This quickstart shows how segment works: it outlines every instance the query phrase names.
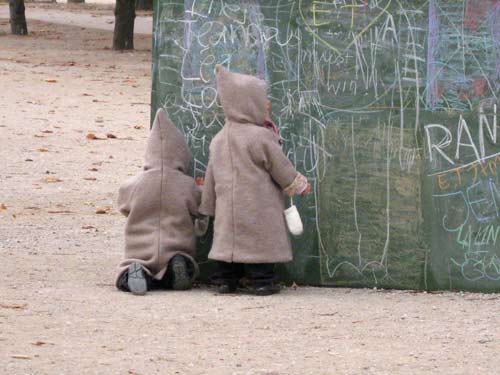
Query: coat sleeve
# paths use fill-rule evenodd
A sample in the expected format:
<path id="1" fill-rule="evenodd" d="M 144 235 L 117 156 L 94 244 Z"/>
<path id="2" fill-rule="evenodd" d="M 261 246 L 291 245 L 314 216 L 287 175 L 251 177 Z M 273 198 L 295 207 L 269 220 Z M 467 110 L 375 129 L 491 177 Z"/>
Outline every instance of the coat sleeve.
<path id="1" fill-rule="evenodd" d="M 210 216 L 214 217 L 215 215 L 216 200 L 215 189 L 215 183 L 212 166 L 211 162 L 209 161 L 205 175 L 205 179 L 203 187 L 203 191 L 201 200 L 201 204 L 199 209 L 199 213 L 206 216 Z"/>
<path id="2" fill-rule="evenodd" d="M 268 171 L 274 181 L 283 189 L 285 189 L 293 183 L 298 174 L 295 168 L 291 162 L 282 151 L 281 147 L 274 138 L 266 135 L 250 143 L 250 151 L 253 159 L 256 164 L 261 165 Z"/>
<path id="3" fill-rule="evenodd" d="M 138 184 L 140 176 L 135 176 L 127 180 L 120 186 L 118 194 L 118 199 L 117 203 L 119 212 L 123 214 L 127 218 L 130 212 L 133 199 L 134 193 Z"/>

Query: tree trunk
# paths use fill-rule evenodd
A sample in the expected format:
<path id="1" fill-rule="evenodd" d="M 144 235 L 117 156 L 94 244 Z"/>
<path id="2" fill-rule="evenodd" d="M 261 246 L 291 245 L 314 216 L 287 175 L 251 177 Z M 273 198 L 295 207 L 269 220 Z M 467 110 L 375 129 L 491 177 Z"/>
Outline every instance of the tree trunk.
<path id="1" fill-rule="evenodd" d="M 27 35 L 28 33 L 26 20 L 25 15 L 25 9 L 24 0 L 9 0 L 10 18 L 11 30 L 12 34 L 19 35 Z"/>
<path id="2" fill-rule="evenodd" d="M 135 7 L 135 0 L 116 0 L 115 11 L 115 24 L 113 40 L 113 49 L 118 50 L 123 50 L 134 49 L 133 39 L 134 33 Z"/>
<path id="3" fill-rule="evenodd" d="M 136 10 L 152 10 L 153 8 L 153 0 L 136 0 Z"/>

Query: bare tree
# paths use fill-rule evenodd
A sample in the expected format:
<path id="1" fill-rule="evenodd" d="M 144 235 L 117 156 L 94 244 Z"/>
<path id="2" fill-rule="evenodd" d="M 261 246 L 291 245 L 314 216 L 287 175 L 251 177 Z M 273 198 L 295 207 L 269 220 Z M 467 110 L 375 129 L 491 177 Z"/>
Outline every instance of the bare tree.
<path id="1" fill-rule="evenodd" d="M 10 19 L 11 29 L 12 34 L 19 35 L 27 35 L 28 33 L 27 24 L 25 16 L 25 9 L 24 0 L 9 0 Z"/>
<path id="2" fill-rule="evenodd" d="M 135 0 L 116 0 L 115 11 L 115 24 L 113 40 L 113 49 L 118 50 L 123 50 L 134 49 L 133 37 L 134 35 L 135 7 Z"/>

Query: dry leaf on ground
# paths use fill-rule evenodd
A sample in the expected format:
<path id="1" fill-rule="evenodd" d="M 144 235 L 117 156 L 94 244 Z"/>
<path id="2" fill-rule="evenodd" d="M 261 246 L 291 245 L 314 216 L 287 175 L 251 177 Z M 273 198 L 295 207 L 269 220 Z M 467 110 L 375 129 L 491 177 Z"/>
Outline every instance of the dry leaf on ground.
<path id="1" fill-rule="evenodd" d="M 103 138 L 98 137 L 93 133 L 88 133 L 86 136 L 87 139 L 90 140 L 102 140 Z"/>
<path id="2" fill-rule="evenodd" d="M 14 304 L 8 305 L 4 304 L 0 304 L 0 308 L 9 309 L 14 309 L 16 310 L 23 309 L 28 305 L 24 304 Z"/>
<path id="3" fill-rule="evenodd" d="M 115 135 L 111 133 L 107 133 L 106 136 L 106 137 L 111 139 L 115 139 L 118 137 L 116 136 Z"/>
<path id="4" fill-rule="evenodd" d="M 46 342 L 42 341 L 38 341 L 30 343 L 35 346 L 42 346 L 47 344 Z"/>
<path id="5" fill-rule="evenodd" d="M 46 148 L 40 148 L 38 149 L 37 150 L 37 151 L 42 152 L 48 152 L 50 151 Z"/>
<path id="6" fill-rule="evenodd" d="M 6 205 L 2 203 L 1 205 L 0 203 L 0 211 L 5 210 L 7 210 L 7 206 Z"/>
<path id="7" fill-rule="evenodd" d="M 12 355 L 11 358 L 16 359 L 31 359 L 31 357 L 26 355 Z"/>
<path id="8" fill-rule="evenodd" d="M 48 176 L 48 177 L 43 178 L 43 182 L 48 183 L 56 183 L 64 181 L 60 179 L 52 176 Z"/>
<path id="9" fill-rule="evenodd" d="M 110 212 L 111 212 L 112 208 L 112 207 L 107 206 L 109 207 L 103 207 L 99 208 L 94 212 L 97 214 L 106 214 Z"/>
<path id="10" fill-rule="evenodd" d="M 45 79 L 45 82 L 50 83 L 55 83 L 58 81 L 55 79 Z"/>
<path id="11" fill-rule="evenodd" d="M 84 180 L 91 181 L 95 181 L 98 180 L 94 177 L 84 177 Z"/>

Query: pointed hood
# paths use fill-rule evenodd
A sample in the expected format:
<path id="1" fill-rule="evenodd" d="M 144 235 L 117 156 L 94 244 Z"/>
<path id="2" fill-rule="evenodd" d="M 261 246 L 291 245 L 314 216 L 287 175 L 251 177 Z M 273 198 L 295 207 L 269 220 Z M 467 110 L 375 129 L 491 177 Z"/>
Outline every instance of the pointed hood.
<path id="1" fill-rule="evenodd" d="M 163 108 L 159 108 L 156 114 L 148 141 L 145 158 L 144 170 L 165 166 L 182 171 L 183 173 L 187 173 L 192 156 L 182 133 L 171 121 Z"/>
<path id="2" fill-rule="evenodd" d="M 266 101 L 267 97 L 266 86 L 266 82 L 253 76 L 230 72 L 221 65 L 216 65 L 217 88 L 221 103 L 227 120 L 242 123 L 251 123 L 259 125 L 263 125 L 266 119 Z"/>

